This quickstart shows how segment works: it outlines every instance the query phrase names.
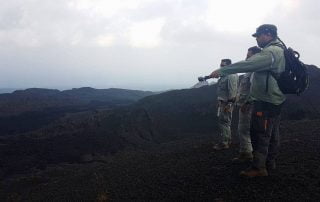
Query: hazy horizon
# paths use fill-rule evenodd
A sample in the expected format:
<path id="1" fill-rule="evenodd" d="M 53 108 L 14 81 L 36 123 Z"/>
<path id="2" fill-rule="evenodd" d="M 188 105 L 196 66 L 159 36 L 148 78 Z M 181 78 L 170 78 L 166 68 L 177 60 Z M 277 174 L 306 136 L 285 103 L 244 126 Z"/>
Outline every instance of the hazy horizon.
<path id="1" fill-rule="evenodd" d="M 155 92 L 160 91 L 175 90 L 182 89 L 186 89 L 190 88 L 195 84 L 198 82 L 198 81 L 191 86 L 149 86 L 141 88 L 135 88 L 128 86 L 105 86 L 107 87 L 99 86 L 38 86 L 18 87 L 14 87 L 10 88 L 2 87 L 0 89 L 0 93 L 3 92 L 12 92 L 16 90 L 22 90 L 35 88 L 44 89 L 56 89 L 61 91 L 65 90 L 69 90 L 79 88 L 85 88 L 87 87 L 97 89 L 107 89 L 112 88 L 121 89 L 134 90 L 149 91 L 153 91 Z"/>
<path id="2" fill-rule="evenodd" d="M 173 86 L 175 87 L 167 86 L 156 86 L 141 88 L 133 88 L 129 86 L 128 87 L 124 86 L 112 86 L 108 87 L 94 86 L 30 86 L 26 87 L 22 87 L 4 88 L 6 87 L 0 88 L 0 94 L 3 93 L 10 93 L 16 90 L 23 90 L 36 88 L 37 89 L 45 89 L 58 90 L 62 91 L 67 90 L 82 88 L 88 88 L 86 87 L 97 89 L 108 89 L 112 88 L 119 89 L 134 90 L 147 91 L 158 92 L 171 90 L 175 90 L 192 88 L 192 86 Z M 193 83 L 196 84 L 197 82 Z"/>
<path id="3" fill-rule="evenodd" d="M 251 35 L 260 24 L 269 23 L 277 25 L 279 36 L 287 45 L 299 51 L 303 62 L 316 65 L 320 63 L 317 51 L 316 45 L 320 43 L 320 29 L 318 25 L 320 1 L 312 0 L 271 0 L 267 1 L 247 0 L 240 1 L 234 0 L 217 1 L 213 0 L 201 0 L 197 1 L 185 0 L 124 0 L 120 1 L 112 0 L 60 0 L 54 1 L 44 0 L 8 1 L 0 0 L 0 67 L 1 73 L 0 88 L 34 88 L 67 89 L 84 87 L 103 88 L 119 88 L 141 90 L 160 91 L 174 89 L 190 88 L 197 83 L 197 78 L 208 74 L 218 67 L 222 58 L 230 58 L 234 62 L 245 59 L 246 49 L 257 44 Z"/>

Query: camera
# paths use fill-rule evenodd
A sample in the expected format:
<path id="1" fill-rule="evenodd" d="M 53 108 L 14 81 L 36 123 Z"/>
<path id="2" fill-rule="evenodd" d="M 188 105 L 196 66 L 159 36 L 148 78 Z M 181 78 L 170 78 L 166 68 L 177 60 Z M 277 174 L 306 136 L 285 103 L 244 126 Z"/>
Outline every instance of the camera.
<path id="1" fill-rule="evenodd" d="M 205 80 L 212 78 L 209 76 L 200 77 L 202 76 L 198 77 L 198 81 L 200 82 L 207 81 Z"/>

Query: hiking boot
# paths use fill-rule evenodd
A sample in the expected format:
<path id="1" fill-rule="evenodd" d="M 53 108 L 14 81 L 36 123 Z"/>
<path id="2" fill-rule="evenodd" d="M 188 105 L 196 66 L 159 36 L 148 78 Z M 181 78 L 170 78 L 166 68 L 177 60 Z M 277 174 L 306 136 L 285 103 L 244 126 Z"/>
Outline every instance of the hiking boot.
<path id="1" fill-rule="evenodd" d="M 274 161 L 268 161 L 267 160 L 266 165 L 267 170 L 272 171 L 270 170 L 275 170 L 276 168 L 276 162 Z"/>
<path id="2" fill-rule="evenodd" d="M 213 147 L 213 149 L 218 151 L 228 149 L 229 148 L 229 144 L 218 143 L 220 144 L 215 144 Z"/>
<path id="3" fill-rule="evenodd" d="M 240 176 L 252 178 L 253 177 L 259 177 L 268 176 L 268 171 L 264 168 L 259 169 L 257 168 L 251 167 L 245 170 L 240 172 Z"/>
<path id="4" fill-rule="evenodd" d="M 253 160 L 253 156 L 251 152 L 240 152 L 238 157 L 233 158 L 232 161 L 232 162 L 237 163 L 251 162 Z"/>

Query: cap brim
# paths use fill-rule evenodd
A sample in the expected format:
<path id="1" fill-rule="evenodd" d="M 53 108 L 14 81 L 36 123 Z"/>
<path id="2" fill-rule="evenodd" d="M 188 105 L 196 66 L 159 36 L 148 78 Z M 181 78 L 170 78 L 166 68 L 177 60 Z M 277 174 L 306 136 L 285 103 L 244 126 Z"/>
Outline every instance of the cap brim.
<path id="1" fill-rule="evenodd" d="M 256 33 L 252 34 L 252 37 L 257 37 L 258 35 L 259 34 Z"/>

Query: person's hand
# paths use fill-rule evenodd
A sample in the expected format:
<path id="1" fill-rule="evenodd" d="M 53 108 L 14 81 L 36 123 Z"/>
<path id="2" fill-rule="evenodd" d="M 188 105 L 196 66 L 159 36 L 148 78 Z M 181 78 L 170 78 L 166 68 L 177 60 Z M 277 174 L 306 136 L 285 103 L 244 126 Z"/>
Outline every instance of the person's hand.
<path id="1" fill-rule="evenodd" d="M 231 112 L 232 110 L 232 105 L 233 104 L 230 103 L 226 104 L 224 108 L 224 112 Z"/>
<path id="2" fill-rule="evenodd" d="M 219 78 L 220 76 L 219 70 L 214 70 L 216 71 L 213 71 L 210 75 L 211 78 Z"/>

